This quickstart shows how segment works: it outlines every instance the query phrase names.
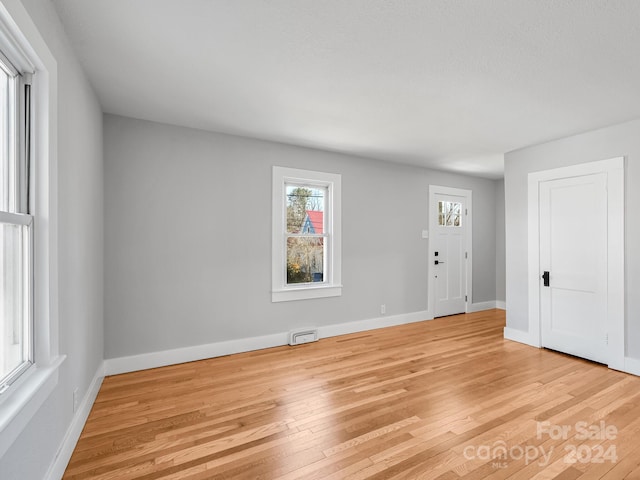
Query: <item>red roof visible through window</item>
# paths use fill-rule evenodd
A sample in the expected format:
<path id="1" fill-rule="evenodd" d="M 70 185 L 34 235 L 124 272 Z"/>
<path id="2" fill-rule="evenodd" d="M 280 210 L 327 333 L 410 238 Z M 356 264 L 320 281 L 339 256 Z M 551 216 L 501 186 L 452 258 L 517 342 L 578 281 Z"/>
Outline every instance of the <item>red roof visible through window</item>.
<path id="1" fill-rule="evenodd" d="M 312 211 L 308 210 L 306 213 L 311 224 L 313 228 L 314 234 L 323 234 L 323 211 Z"/>

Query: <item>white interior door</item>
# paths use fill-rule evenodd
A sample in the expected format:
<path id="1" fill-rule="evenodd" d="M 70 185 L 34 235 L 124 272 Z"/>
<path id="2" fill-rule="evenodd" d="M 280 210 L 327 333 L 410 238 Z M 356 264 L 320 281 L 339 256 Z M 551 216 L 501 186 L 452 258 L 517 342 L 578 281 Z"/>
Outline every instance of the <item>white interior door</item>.
<path id="1" fill-rule="evenodd" d="M 466 258 L 467 206 L 465 196 L 461 196 L 436 193 L 433 199 L 432 213 L 435 217 L 436 222 L 432 224 L 432 257 L 431 255 L 433 278 L 435 285 L 434 317 L 438 317 L 466 312 L 466 281 L 467 277 Z"/>
<path id="2" fill-rule="evenodd" d="M 540 182 L 539 204 L 540 218 L 540 305 L 542 346 L 599 362 L 607 363 L 606 329 L 607 303 L 607 179 L 605 172 Z"/>

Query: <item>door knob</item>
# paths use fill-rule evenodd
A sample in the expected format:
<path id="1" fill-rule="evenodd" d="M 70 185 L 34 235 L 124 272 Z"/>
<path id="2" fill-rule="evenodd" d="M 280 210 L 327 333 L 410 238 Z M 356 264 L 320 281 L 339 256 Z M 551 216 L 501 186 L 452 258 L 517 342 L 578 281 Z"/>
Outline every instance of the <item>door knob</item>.
<path id="1" fill-rule="evenodd" d="M 443 264 L 446 262 L 435 260 L 434 263 L 436 265 Z"/>

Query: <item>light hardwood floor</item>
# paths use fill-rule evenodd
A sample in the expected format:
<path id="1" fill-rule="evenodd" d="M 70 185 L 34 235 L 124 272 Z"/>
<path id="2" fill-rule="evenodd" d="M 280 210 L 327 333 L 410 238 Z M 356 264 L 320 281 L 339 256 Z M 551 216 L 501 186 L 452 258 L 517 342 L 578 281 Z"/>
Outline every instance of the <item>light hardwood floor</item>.
<path id="1" fill-rule="evenodd" d="M 640 478 L 640 378 L 579 359 L 503 340 L 504 311 L 492 310 L 338 337 L 296 347 L 282 347 L 127 374 L 106 378 L 65 474 L 65 479 L 306 479 L 550 479 L 605 479 Z M 593 438 L 583 438 L 587 429 Z"/>

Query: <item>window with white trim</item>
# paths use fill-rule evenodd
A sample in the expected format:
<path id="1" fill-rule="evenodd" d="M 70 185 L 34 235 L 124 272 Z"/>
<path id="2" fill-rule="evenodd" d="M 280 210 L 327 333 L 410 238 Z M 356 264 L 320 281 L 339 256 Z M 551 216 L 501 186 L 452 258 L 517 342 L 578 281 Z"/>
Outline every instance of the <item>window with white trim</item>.
<path id="1" fill-rule="evenodd" d="M 272 302 L 336 296 L 341 295 L 341 175 L 335 174 L 273 166 L 272 230 Z"/>
<path id="2" fill-rule="evenodd" d="M 29 75 L 19 71 L 7 57 L 0 51 L 0 336 L 0 393 L 6 389 L 33 363 L 32 292 L 33 279 L 32 260 L 32 234 L 33 218 L 29 203 L 30 169 L 29 165 L 30 139 L 30 92 Z"/>
<path id="3" fill-rule="evenodd" d="M 0 458 L 6 453 L 49 397 L 58 384 L 60 367 L 66 358 L 58 350 L 58 297 L 57 196 L 57 106 L 58 78 L 55 58 L 20 2 L 11 2 L 0 9 L 0 50 L 2 54 L 0 112 L 0 199 L 0 296 L 0 342 L 3 360 L 0 396 Z"/>

